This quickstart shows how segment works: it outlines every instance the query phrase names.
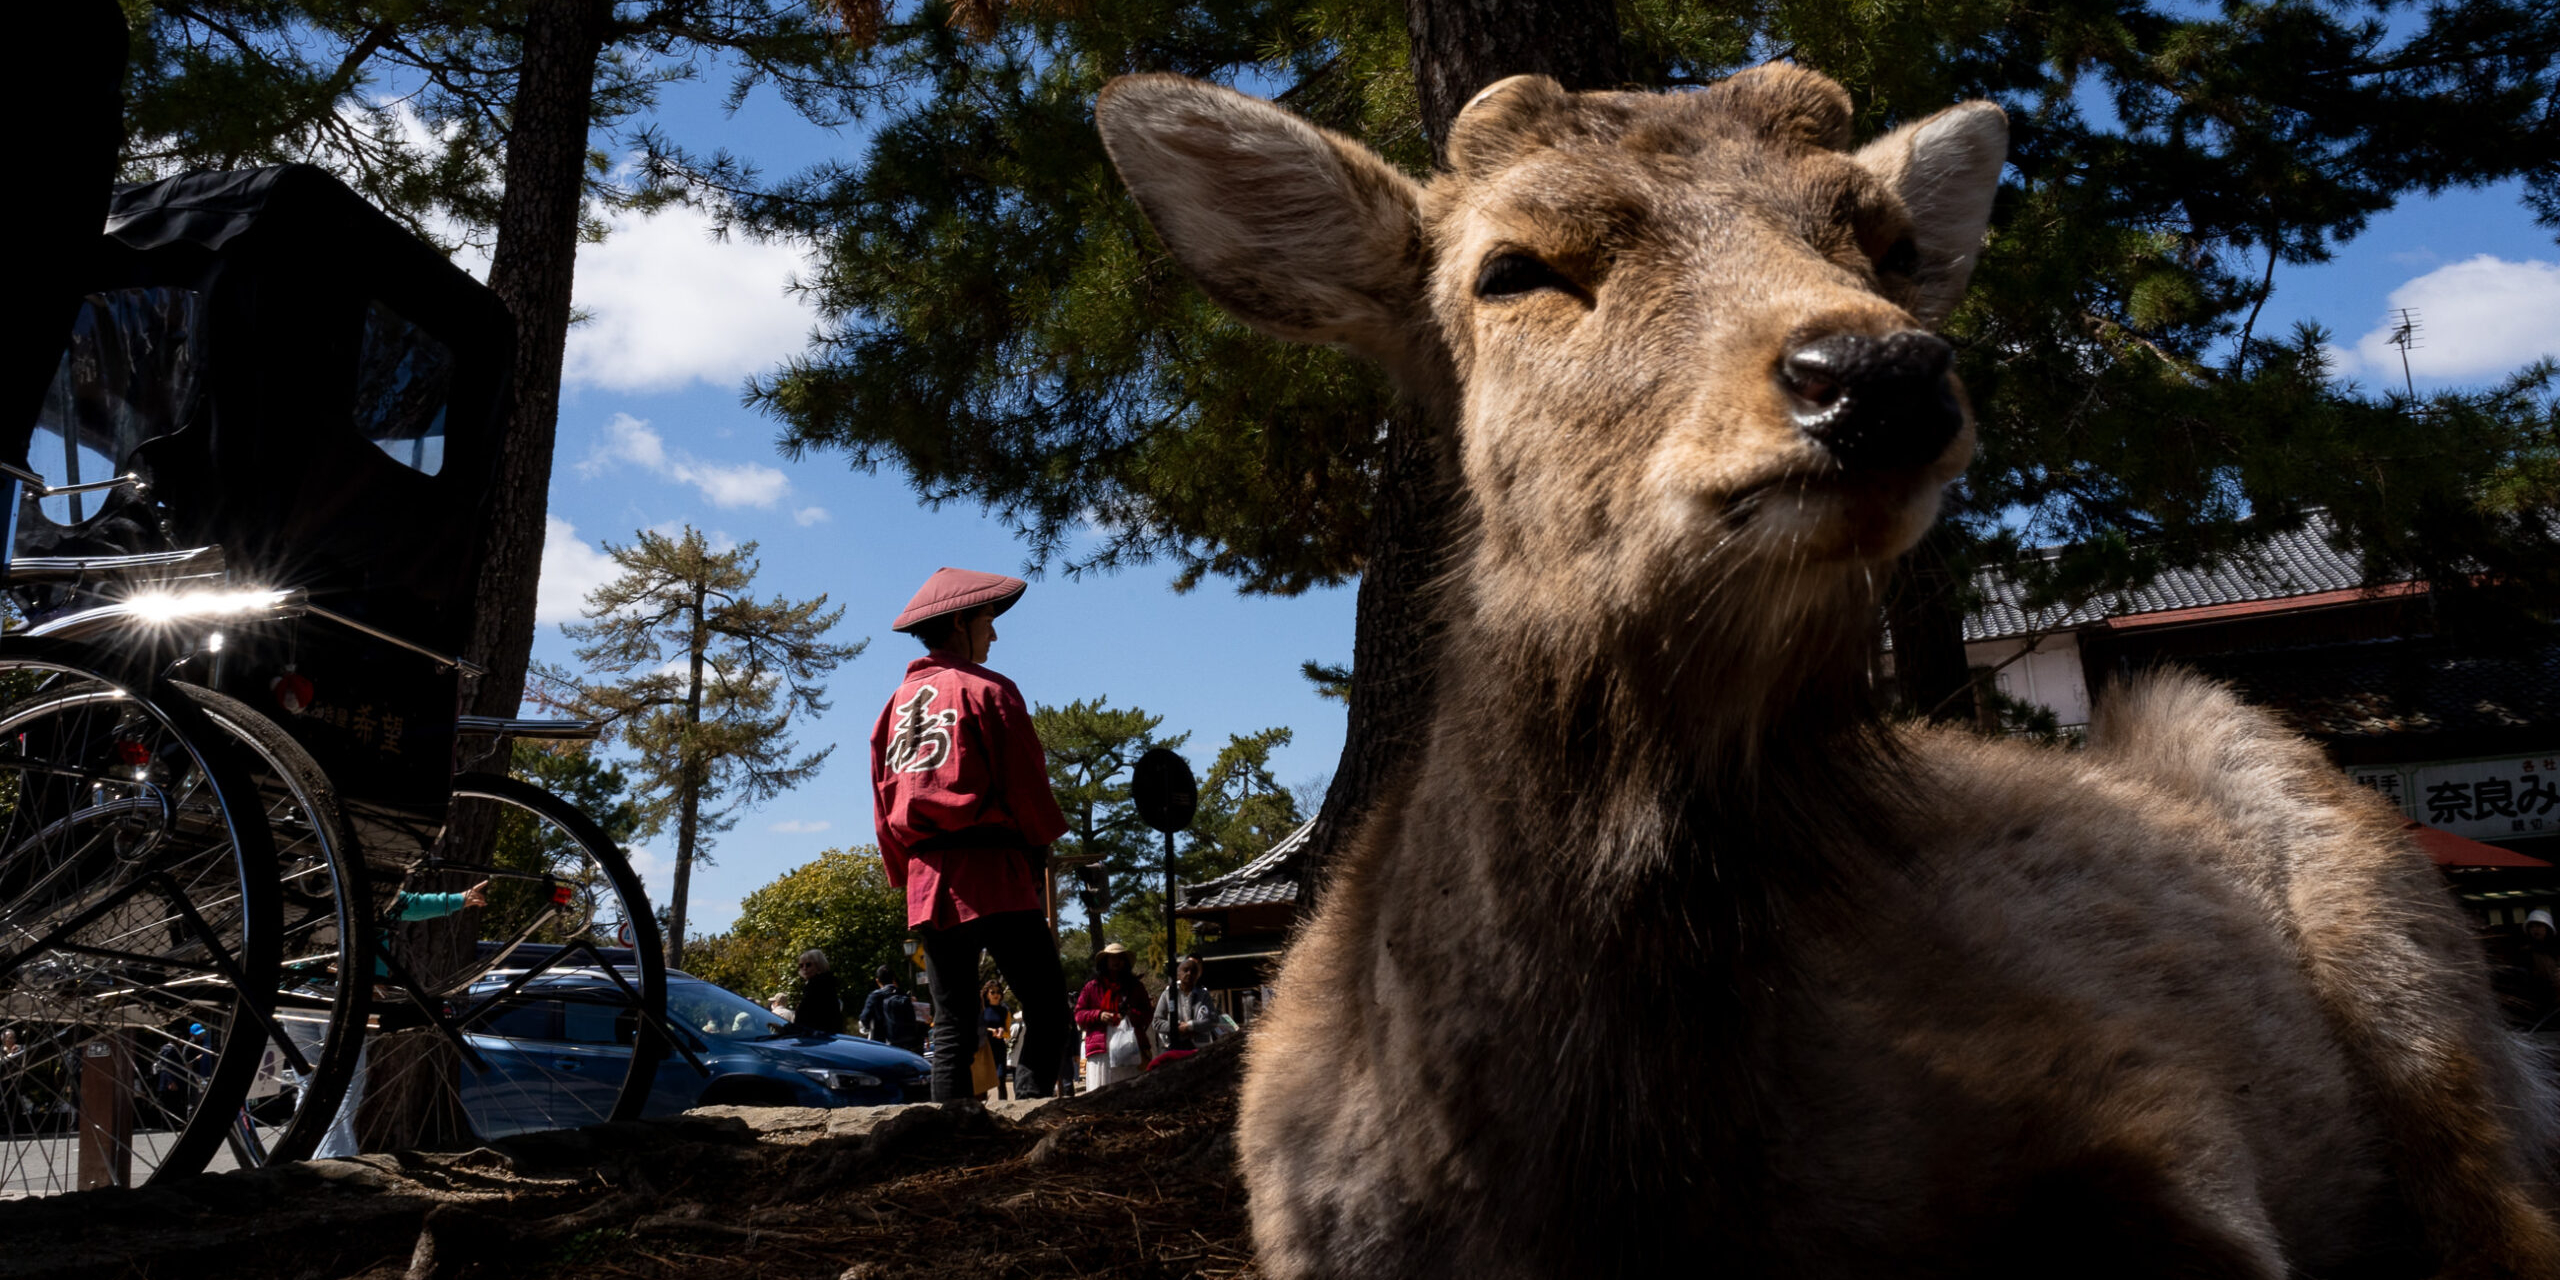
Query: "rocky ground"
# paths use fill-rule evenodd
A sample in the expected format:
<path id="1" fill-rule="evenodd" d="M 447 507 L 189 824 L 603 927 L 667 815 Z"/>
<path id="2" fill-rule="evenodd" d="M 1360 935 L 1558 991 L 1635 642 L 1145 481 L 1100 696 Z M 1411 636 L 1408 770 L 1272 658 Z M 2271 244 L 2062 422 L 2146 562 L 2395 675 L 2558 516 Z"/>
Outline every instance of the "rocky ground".
<path id="1" fill-rule="evenodd" d="M 1232 1042 L 1129 1083 L 1049 1104 L 1007 1103 L 981 1111 L 922 1106 L 867 1109 L 708 1108 L 672 1118 L 511 1140 L 473 1151 L 370 1156 L 208 1176 L 173 1185 L 0 1204 L 0 1277 L 166 1277 L 170 1280 L 460 1280 L 491 1277 L 811 1277 L 820 1280 L 1037 1276 L 1252 1276 L 1241 1192 L 1232 1168 L 1237 1046 Z"/>

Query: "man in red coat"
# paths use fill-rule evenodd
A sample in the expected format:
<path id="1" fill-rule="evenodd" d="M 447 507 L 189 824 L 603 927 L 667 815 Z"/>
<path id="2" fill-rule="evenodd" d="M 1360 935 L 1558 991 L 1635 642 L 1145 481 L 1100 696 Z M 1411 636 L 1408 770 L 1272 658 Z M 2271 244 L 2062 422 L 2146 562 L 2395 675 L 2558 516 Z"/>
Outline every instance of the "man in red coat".
<path id="1" fill-rule="evenodd" d="M 1022 999 L 1025 1022 L 1020 1096 L 1045 1097 L 1053 1091 L 1067 1025 L 1063 971 L 1043 902 L 1047 847 L 1068 829 L 1050 788 L 1044 754 L 1023 699 L 1011 680 L 982 666 L 996 635 L 993 619 L 1017 602 L 1027 585 L 1015 578 L 943 567 L 927 580 L 892 626 L 919 638 L 928 654 L 913 661 L 875 726 L 871 741 L 876 830 L 887 878 L 906 892 L 909 925 L 921 936 L 934 1009 L 932 1094 L 936 1102 L 972 1098 L 970 1072 L 979 1030 L 977 975 L 981 953 L 992 955 L 1006 982 Z"/>

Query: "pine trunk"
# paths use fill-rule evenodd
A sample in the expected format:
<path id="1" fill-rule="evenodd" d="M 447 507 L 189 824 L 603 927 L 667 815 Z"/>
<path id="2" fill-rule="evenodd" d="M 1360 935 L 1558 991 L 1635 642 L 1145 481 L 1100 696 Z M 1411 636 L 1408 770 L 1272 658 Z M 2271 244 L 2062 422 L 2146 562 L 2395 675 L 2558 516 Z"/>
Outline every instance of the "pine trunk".
<path id="1" fill-rule="evenodd" d="M 1901 559 L 1886 613 L 1893 644 L 1895 682 L 1906 710 L 1934 722 L 1974 724 L 1978 716 L 1973 681 L 1964 649 L 1961 582 L 1947 552 L 1953 531 L 1942 523 Z"/>
<path id="2" fill-rule="evenodd" d="M 1452 444 L 1445 419 L 1415 411 L 1390 424 L 1358 599 L 1346 742 L 1309 847 L 1308 865 L 1318 870 L 1364 813 L 1389 791 L 1419 747 L 1434 699 L 1433 659 L 1442 627 L 1426 588 L 1449 569 L 1453 539 L 1459 527 Z M 1407 0 L 1411 66 L 1420 94 L 1424 130 L 1439 149 L 1458 110 L 1483 86 L 1508 75 L 1534 72 L 1555 76 L 1569 88 L 1611 87 L 1623 81 L 1625 64 L 1614 5 L 1607 0 L 1554 0 L 1524 7 L 1492 0 Z"/>
<path id="3" fill-rule="evenodd" d="M 1407 0 L 1411 71 L 1417 86 L 1424 130 L 1438 151 L 1445 147 L 1446 128 L 1473 94 L 1495 81 L 1514 74 L 1535 73 L 1553 76 L 1570 90 L 1616 88 L 1626 80 L 1626 65 L 1613 0 L 1548 0 L 1526 5 L 1497 0 Z"/>
<path id="4" fill-rule="evenodd" d="M 1369 808 L 1383 796 L 1421 745 L 1434 690 L 1433 661 L 1442 627 L 1427 590 L 1448 566 L 1455 492 L 1445 427 L 1417 412 L 1390 425 L 1356 605 L 1353 675 L 1349 693 L 1345 744 L 1310 843 L 1309 865 L 1318 871 Z"/>
<path id="5" fill-rule="evenodd" d="M 680 747 L 680 784 L 683 789 L 680 802 L 677 856 L 670 897 L 666 945 L 667 967 L 682 968 L 690 876 L 699 832 L 699 806 L 704 783 L 697 732 L 701 719 L 704 667 L 708 636 L 705 620 L 705 590 L 697 586 L 691 611 L 690 662 L 685 734 Z"/>
<path id="6" fill-rule="evenodd" d="M 557 0 L 531 5 L 514 103 L 490 284 L 509 308 L 518 329 L 507 430 L 485 528 L 470 654 L 489 669 L 469 695 L 471 713 L 512 717 L 519 708 L 529 659 L 578 228 L 594 72 L 610 10 L 592 0 Z M 424 1030 L 386 1036 L 375 1046 L 361 1132 L 368 1149 L 436 1148 L 471 1141 L 471 1131 L 455 1100 L 461 1061 L 439 1032 Z M 420 980 L 433 988 L 471 959 L 476 911 L 401 927 L 403 949 Z M 438 855 L 458 861 L 485 862 L 496 837 L 494 805 L 457 805 Z M 511 744 L 499 740 L 463 767 L 505 773 Z M 411 884 L 416 889 L 463 887 Z"/>
<path id="7" fill-rule="evenodd" d="M 522 64 L 514 96 L 490 285 L 508 306 L 517 327 L 511 413 L 486 527 L 471 652 L 488 669 L 471 698 L 475 714 L 514 716 L 521 701 L 535 627 L 533 616 L 540 568 L 583 193 L 594 76 L 610 17 L 609 6 L 590 0 L 550 0 L 527 7 Z M 503 742 L 473 767 L 503 771 Z"/>

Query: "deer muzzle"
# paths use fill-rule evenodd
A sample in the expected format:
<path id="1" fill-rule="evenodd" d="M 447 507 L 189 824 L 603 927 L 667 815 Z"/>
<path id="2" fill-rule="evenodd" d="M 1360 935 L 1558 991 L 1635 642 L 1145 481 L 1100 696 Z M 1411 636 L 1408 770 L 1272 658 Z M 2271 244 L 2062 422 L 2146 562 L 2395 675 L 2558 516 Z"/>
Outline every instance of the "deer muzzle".
<path id="1" fill-rule="evenodd" d="M 1903 331 L 1880 337 L 1838 333 L 1795 347 L 1780 360 L 1775 375 L 1788 396 L 1796 427 L 1849 471 L 1891 471 L 1917 469 L 1939 458 L 1963 426 L 1965 414 L 1950 376 L 1953 349 L 1946 341 L 1923 331 Z"/>

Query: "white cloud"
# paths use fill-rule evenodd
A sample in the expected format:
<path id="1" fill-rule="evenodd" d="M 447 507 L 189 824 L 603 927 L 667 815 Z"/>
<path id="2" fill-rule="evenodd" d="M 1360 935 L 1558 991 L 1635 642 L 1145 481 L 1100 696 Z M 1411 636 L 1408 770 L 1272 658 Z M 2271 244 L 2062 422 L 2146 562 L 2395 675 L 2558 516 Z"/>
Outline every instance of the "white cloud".
<path id="1" fill-rule="evenodd" d="M 581 620 L 587 594 L 618 576 L 620 569 L 607 555 L 579 539 L 572 524 L 557 516 L 546 517 L 546 534 L 537 593 L 536 620 L 538 625 Z"/>
<path id="2" fill-rule="evenodd" d="M 794 513 L 795 522 L 799 525 L 805 527 L 827 522 L 831 520 L 831 514 L 822 506 L 811 506 L 800 509 Z"/>
<path id="3" fill-rule="evenodd" d="M 809 309 L 785 290 L 802 261 L 799 251 L 784 244 L 712 239 L 709 218 L 701 212 L 677 208 L 650 218 L 615 217 L 603 243 L 580 246 L 573 301 L 591 317 L 569 332 L 564 377 L 569 382 L 618 391 L 663 391 L 699 380 L 729 386 L 750 373 L 771 367 L 803 348 L 812 321 Z"/>
<path id="4" fill-rule="evenodd" d="M 770 830 L 780 833 L 793 834 L 812 834 L 828 830 L 832 824 L 826 820 L 787 820 L 771 824 Z"/>
<path id="5" fill-rule="evenodd" d="M 754 463 L 732 464 L 680 463 L 671 473 L 671 478 L 695 485 L 710 502 L 719 507 L 773 507 L 788 490 L 789 482 L 779 469 Z"/>
<path id="6" fill-rule="evenodd" d="M 2392 292 L 2387 306 L 2416 310 L 2421 328 L 2416 349 L 2410 353 L 2410 368 L 2419 381 L 2497 376 L 2545 355 L 2560 355 L 2560 264 L 2533 260 L 2512 263 L 2484 253 L 2413 278 Z M 2395 323 L 2388 319 L 2357 340 L 2352 349 L 2330 348 L 2335 373 L 2399 380 L 2401 352 L 2389 342 Z"/>
<path id="7" fill-rule="evenodd" d="M 582 477 L 593 478 L 619 466 L 633 466 L 670 482 L 693 485 L 714 506 L 773 508 L 791 491 L 788 477 L 780 469 L 758 463 L 715 463 L 703 461 L 680 449 L 668 449 L 663 437 L 645 420 L 617 412 L 606 424 L 603 436 L 576 467 Z"/>

